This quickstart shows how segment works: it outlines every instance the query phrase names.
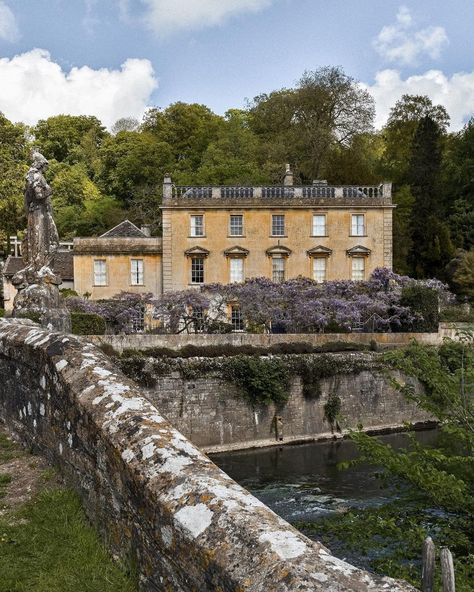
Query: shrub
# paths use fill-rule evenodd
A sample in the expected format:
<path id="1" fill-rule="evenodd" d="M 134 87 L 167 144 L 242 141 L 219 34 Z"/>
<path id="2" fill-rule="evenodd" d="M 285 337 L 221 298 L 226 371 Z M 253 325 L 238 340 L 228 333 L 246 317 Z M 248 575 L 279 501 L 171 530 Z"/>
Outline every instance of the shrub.
<path id="1" fill-rule="evenodd" d="M 24 312 L 19 314 L 17 318 L 28 319 L 34 322 L 39 324 L 41 320 L 41 316 L 40 313 L 36 312 Z"/>
<path id="2" fill-rule="evenodd" d="M 263 358 L 240 355 L 225 360 L 223 370 L 223 375 L 226 380 L 230 380 L 243 389 L 248 398 L 254 403 L 260 403 L 267 404 L 271 402 L 282 403 L 289 398 L 290 376 L 287 365 L 280 358 Z"/>
<path id="3" fill-rule="evenodd" d="M 3 318 L 5 315 L 5 309 L 1 308 L 0 309 L 0 318 Z"/>
<path id="4" fill-rule="evenodd" d="M 72 333 L 78 335 L 105 335 L 106 324 L 105 321 L 101 316 L 91 313 L 71 312 L 71 317 Z"/>
<path id="5" fill-rule="evenodd" d="M 402 290 L 400 305 L 408 308 L 413 312 L 417 314 L 417 318 L 401 326 L 405 331 L 424 332 L 437 332 L 439 323 L 439 297 L 437 292 L 433 289 L 422 285 L 417 284 L 405 286 Z"/>

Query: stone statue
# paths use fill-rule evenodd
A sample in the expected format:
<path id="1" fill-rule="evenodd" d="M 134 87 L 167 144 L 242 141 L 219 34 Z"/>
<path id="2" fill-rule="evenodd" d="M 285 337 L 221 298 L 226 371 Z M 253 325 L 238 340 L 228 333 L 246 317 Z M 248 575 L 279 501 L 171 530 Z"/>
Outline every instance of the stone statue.
<path id="1" fill-rule="evenodd" d="M 13 276 L 12 282 L 18 291 L 14 301 L 13 316 L 17 317 L 32 316 L 38 317 L 42 325 L 55 329 L 66 331 L 70 330 L 70 316 L 62 304 L 59 290 L 59 286 L 62 282 L 60 277 L 54 273 L 53 268 L 55 255 L 59 247 L 59 237 L 52 213 L 51 197 L 52 191 L 43 174 L 49 164 L 46 159 L 38 150 L 33 150 L 31 155 L 33 163 L 26 176 L 25 197 L 25 207 L 28 219 L 27 234 L 22 246 L 22 253 L 25 267 Z"/>

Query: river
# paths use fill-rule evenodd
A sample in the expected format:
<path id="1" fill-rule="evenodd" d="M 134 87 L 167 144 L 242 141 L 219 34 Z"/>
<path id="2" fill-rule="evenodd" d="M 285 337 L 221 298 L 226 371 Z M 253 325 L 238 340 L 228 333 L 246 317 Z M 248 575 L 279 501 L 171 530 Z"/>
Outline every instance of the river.
<path id="1" fill-rule="evenodd" d="M 336 440 L 298 445 L 268 448 L 245 451 L 214 454 L 211 459 L 231 477 L 250 491 L 279 515 L 290 522 L 312 522 L 325 515 L 351 507 L 361 508 L 381 505 L 394 500 L 399 496 L 400 492 L 388 486 L 380 479 L 376 468 L 363 464 L 344 470 L 337 469 L 338 463 L 357 458 L 356 446 L 349 440 Z M 382 441 L 396 448 L 407 446 L 407 435 L 402 433 L 379 436 Z M 417 440 L 428 445 L 434 445 L 438 436 L 438 430 L 416 431 Z"/>

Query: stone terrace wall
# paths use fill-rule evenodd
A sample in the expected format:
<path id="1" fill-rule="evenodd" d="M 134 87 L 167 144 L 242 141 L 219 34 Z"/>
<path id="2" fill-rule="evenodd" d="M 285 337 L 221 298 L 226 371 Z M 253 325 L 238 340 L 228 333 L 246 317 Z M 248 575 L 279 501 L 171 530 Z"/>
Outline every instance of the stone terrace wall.
<path id="1" fill-rule="evenodd" d="M 87 339 L 98 345 L 103 344 L 111 345 L 116 351 L 121 352 L 125 349 L 134 349 L 145 350 L 153 347 L 168 348 L 178 350 L 188 345 L 202 346 L 219 345 L 237 346 L 242 345 L 251 345 L 257 347 L 267 347 L 280 343 L 308 343 L 318 347 L 326 343 L 343 342 L 370 345 L 371 342 L 375 342 L 381 347 L 393 347 L 406 345 L 413 339 L 429 345 L 436 345 L 441 344 L 444 337 L 455 338 L 456 328 L 469 328 L 468 323 L 441 323 L 437 333 L 344 333 L 336 334 L 332 333 L 298 334 L 255 334 L 241 333 L 219 334 L 182 334 L 164 335 L 144 334 L 120 335 L 88 336 Z"/>
<path id="2" fill-rule="evenodd" d="M 275 416 L 282 418 L 283 442 L 306 441 L 331 437 L 330 425 L 325 418 L 324 407 L 330 395 L 339 397 L 341 402 L 341 429 L 357 428 L 360 423 L 367 431 L 381 431 L 404 427 L 405 423 L 415 424 L 428 422 L 434 418 L 407 399 L 393 387 L 388 376 L 378 370 L 377 359 L 381 354 L 358 353 L 323 354 L 337 365 L 341 358 L 351 358 L 356 367 L 358 359 L 366 369 L 374 362 L 374 369 L 337 375 L 319 380 L 320 396 L 313 398 L 303 396 L 301 379 L 297 377 L 292 380 L 289 399 L 285 404 L 251 405 L 237 386 L 213 375 L 184 380 L 177 371 L 168 376 L 153 376 L 153 359 L 149 360 L 144 370 L 156 381 L 156 386 L 145 390 L 147 398 L 155 404 L 170 422 L 196 445 L 210 452 L 280 444 L 275 429 Z M 409 380 L 396 371 L 391 374 L 401 383 Z M 180 365 L 193 364 L 193 358 L 179 361 Z M 418 390 L 423 387 L 414 380 L 410 379 Z"/>
<path id="3" fill-rule="evenodd" d="M 137 386 L 121 374 L 104 355 L 91 344 L 73 337 L 47 331 L 27 322 L 1 320 L 0 325 L 0 409 L 2 418 L 23 440 L 44 454 L 62 470 L 70 484 L 79 491 L 89 516 L 102 532 L 111 548 L 124 558 L 133 557 L 139 566 L 142 590 L 170 592 L 267 592 L 324 591 L 328 592 L 389 590 L 394 592 L 413 590 L 409 585 L 369 574 L 333 557 L 323 546 L 304 537 L 221 471 L 183 436 L 161 417 L 157 409 L 145 399 Z"/>

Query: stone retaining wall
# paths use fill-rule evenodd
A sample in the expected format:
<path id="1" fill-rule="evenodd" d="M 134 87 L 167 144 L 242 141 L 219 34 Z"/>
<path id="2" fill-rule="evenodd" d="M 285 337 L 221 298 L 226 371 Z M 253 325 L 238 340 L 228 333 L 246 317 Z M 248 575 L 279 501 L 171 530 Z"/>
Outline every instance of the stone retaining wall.
<path id="1" fill-rule="evenodd" d="M 275 445 L 281 445 L 280 436 L 283 442 L 306 441 L 331 437 L 331 425 L 325 417 L 324 407 L 330 396 L 339 397 L 341 404 L 339 424 L 343 432 L 361 425 L 368 431 L 392 430 L 407 423 L 414 424 L 428 422 L 433 418 L 408 400 L 392 386 L 391 377 L 402 383 L 410 380 L 418 391 L 423 388 L 415 379 L 409 379 L 398 372 L 391 372 L 390 376 L 381 371 L 379 361 L 381 354 L 355 352 L 332 354 L 312 354 L 315 360 L 322 356 L 325 365 L 334 367 L 334 376 L 319 379 L 319 396 L 308 397 L 303 394 L 301 377 L 292 378 L 288 401 L 282 404 L 252 405 L 238 386 L 214 375 L 185 379 L 176 370 L 167 376 L 153 373 L 153 359 L 148 360 L 143 371 L 155 386 L 143 390 L 150 401 L 155 404 L 171 423 L 195 444 L 209 452 Z M 178 361 L 186 376 L 186 366 L 195 363 L 192 358 Z M 341 364 L 354 371 L 343 374 L 337 374 Z M 276 433 L 276 417 L 279 417 L 279 434 Z"/>
<path id="2" fill-rule="evenodd" d="M 162 417 L 156 407 L 147 401 L 134 383 L 123 376 L 102 353 L 91 344 L 73 337 L 47 331 L 27 322 L 0 320 L 0 410 L 2 418 L 21 438 L 54 462 L 80 494 L 89 517 L 101 531 L 111 549 L 123 558 L 133 559 L 138 567 L 142 590 L 166 592 L 277 592 L 316 591 L 337 592 L 386 590 L 395 592 L 414 590 L 410 585 L 366 573 L 334 557 L 320 544 L 312 542 L 289 525 L 226 475 Z"/>

